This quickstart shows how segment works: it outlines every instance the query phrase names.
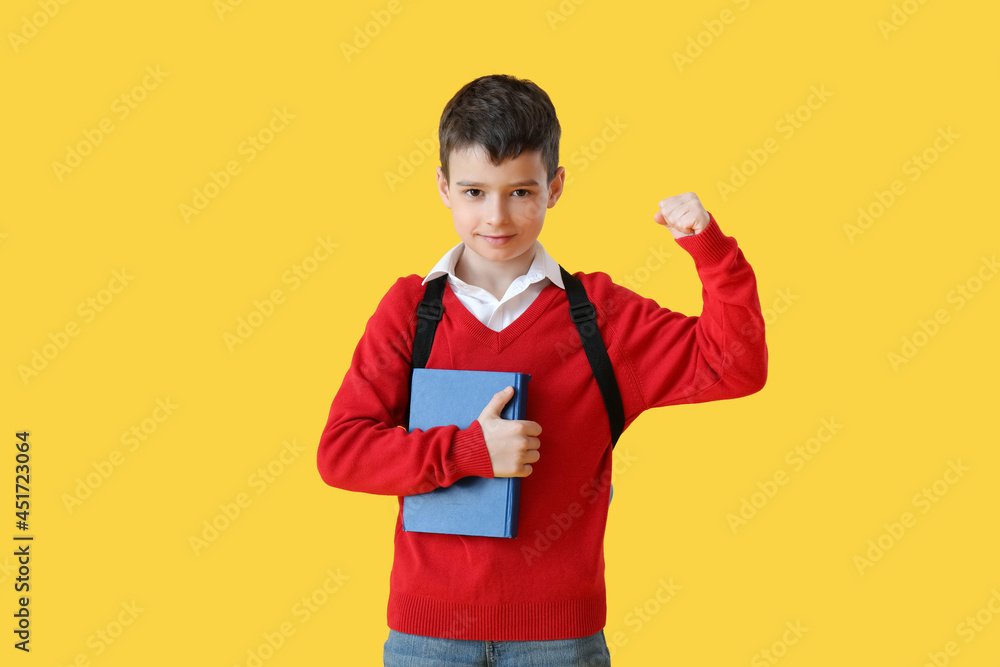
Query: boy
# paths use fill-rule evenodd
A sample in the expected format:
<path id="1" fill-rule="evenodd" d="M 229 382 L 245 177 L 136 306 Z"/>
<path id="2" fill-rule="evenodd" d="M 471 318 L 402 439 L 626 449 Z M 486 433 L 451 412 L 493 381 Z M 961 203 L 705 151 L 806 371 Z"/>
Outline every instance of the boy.
<path id="1" fill-rule="evenodd" d="M 606 409 L 571 314 L 558 264 L 537 241 L 547 208 L 553 207 L 562 193 L 565 171 L 558 164 L 559 123 L 549 96 L 531 81 L 495 74 L 468 82 L 446 105 L 440 123 L 439 192 L 461 240 L 424 277 L 414 274 L 397 279 L 371 316 L 332 406 L 318 449 L 318 468 L 325 483 L 342 489 L 399 496 L 387 616 L 390 632 L 384 648 L 385 665 L 485 664 L 610 665 L 603 629 L 606 622 L 603 541 L 610 497 L 611 433 Z M 614 283 L 605 272 L 576 272 L 597 312 L 597 324 L 621 392 L 626 427 L 647 408 L 740 397 L 759 391 L 766 381 L 767 351 L 754 273 L 733 238 L 724 235 L 693 192 L 661 200 L 654 221 L 667 227 L 677 243 L 692 256 L 704 288 L 701 317 L 685 317 Z M 501 420 L 498 415 L 512 394 L 510 387 L 496 394 L 469 428 L 450 426 L 406 433 L 405 424 L 416 308 L 428 280 L 449 273 L 442 303 L 444 309 L 426 367 L 531 373 L 526 420 Z M 401 497 L 450 485 L 467 475 L 522 478 L 518 535 L 515 539 L 403 532 Z"/>

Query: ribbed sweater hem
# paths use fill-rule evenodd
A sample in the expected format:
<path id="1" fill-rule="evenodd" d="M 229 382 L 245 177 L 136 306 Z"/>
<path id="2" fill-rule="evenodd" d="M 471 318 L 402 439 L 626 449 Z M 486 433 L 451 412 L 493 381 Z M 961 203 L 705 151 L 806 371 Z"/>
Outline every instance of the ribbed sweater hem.
<path id="1" fill-rule="evenodd" d="M 387 616 L 389 628 L 399 632 L 442 638 L 502 641 L 547 640 L 576 638 L 588 636 L 602 630 L 606 623 L 606 598 L 604 593 L 588 598 L 557 601 L 483 604 L 462 604 L 402 593 L 390 592 Z"/>

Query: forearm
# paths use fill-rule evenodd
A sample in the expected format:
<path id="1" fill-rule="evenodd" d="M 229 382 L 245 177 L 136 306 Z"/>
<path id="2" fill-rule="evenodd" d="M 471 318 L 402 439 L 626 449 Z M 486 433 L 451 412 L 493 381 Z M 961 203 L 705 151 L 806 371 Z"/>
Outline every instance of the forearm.
<path id="1" fill-rule="evenodd" d="M 759 391 L 766 379 L 767 357 L 763 323 L 754 273 L 733 238 L 725 236 L 711 216 L 708 225 L 695 234 L 677 238 L 675 242 L 692 256 L 702 284 L 703 307 L 700 316 L 689 316 L 659 306 L 654 299 L 638 297 L 622 288 L 622 295 L 633 295 L 617 305 L 621 314 L 615 319 L 616 339 L 620 341 L 627 366 L 643 401 L 633 409 L 639 411 L 653 407 L 740 397 Z"/>
<path id="2" fill-rule="evenodd" d="M 677 243 L 691 254 L 702 283 L 703 308 L 686 335 L 698 361 L 687 374 L 681 392 L 687 394 L 685 401 L 692 402 L 740 397 L 759 391 L 766 381 L 767 357 L 763 320 L 754 272 L 734 239 L 723 234 L 713 217 L 710 225 L 696 235 L 678 238 Z"/>
<path id="3" fill-rule="evenodd" d="M 465 430 L 454 426 L 443 426 L 409 433 L 403 428 L 388 425 L 370 417 L 359 416 L 351 417 L 349 405 L 342 411 L 335 401 L 330 418 L 320 440 L 317 459 L 320 476 L 329 485 L 346 490 L 397 496 L 426 492 L 441 486 L 447 486 L 468 475 L 492 476 L 492 468 L 478 420 Z"/>

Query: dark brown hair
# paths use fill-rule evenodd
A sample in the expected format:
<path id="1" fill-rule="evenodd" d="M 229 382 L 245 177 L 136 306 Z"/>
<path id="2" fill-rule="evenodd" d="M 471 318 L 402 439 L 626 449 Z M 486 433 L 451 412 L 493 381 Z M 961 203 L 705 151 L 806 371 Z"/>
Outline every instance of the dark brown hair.
<path id="1" fill-rule="evenodd" d="M 540 151 L 550 185 L 555 176 L 559 161 L 558 153 L 561 130 L 554 107 L 548 95 L 532 81 L 508 75 L 497 74 L 480 77 L 464 85 L 445 106 L 439 125 L 440 158 L 443 176 L 449 181 L 449 157 L 452 151 L 479 145 L 486 150 L 492 163 L 498 166 L 507 159 L 517 157 L 524 151 Z"/>

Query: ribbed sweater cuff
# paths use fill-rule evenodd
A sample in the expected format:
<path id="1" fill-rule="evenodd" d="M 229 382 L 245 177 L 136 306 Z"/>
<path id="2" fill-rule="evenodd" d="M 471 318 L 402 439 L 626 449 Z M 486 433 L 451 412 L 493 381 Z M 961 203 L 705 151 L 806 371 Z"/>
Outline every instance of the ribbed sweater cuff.
<path id="1" fill-rule="evenodd" d="M 710 223 L 706 228 L 696 234 L 675 239 L 677 243 L 691 254 L 697 266 L 720 263 L 731 250 L 736 240 L 724 235 L 710 212 Z"/>
<path id="2" fill-rule="evenodd" d="M 492 464 L 479 421 L 475 419 L 468 428 L 456 431 L 453 438 L 448 460 L 452 473 L 456 480 L 466 476 L 474 475 L 490 478 L 494 477 Z"/>

